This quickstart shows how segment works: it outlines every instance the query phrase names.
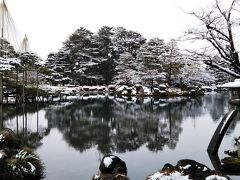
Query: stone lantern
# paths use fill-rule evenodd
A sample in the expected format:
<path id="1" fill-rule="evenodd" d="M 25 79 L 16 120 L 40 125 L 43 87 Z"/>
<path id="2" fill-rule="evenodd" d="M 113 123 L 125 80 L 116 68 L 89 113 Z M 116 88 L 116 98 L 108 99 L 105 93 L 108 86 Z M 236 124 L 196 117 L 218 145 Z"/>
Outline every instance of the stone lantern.
<path id="1" fill-rule="evenodd" d="M 222 85 L 221 88 L 226 88 L 230 90 L 231 91 L 230 98 L 229 102 L 231 105 L 238 106 L 240 105 L 240 79 L 235 79 L 234 82 L 229 82 Z"/>

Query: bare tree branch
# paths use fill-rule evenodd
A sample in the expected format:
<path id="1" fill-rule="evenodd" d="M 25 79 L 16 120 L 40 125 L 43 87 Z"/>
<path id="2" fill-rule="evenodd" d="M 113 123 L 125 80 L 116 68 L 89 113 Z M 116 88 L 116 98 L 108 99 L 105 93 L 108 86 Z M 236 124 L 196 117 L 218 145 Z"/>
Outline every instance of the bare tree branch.
<path id="1" fill-rule="evenodd" d="M 218 69 L 219 70 L 229 74 L 235 77 L 240 77 L 240 63 L 238 54 L 235 47 L 235 37 L 233 33 L 233 25 L 236 19 L 237 20 L 236 14 L 232 14 L 232 10 L 237 9 L 238 0 L 232 0 L 229 4 L 229 8 L 223 8 L 223 5 L 220 0 L 215 0 L 214 6 L 209 10 L 204 9 L 201 13 L 191 12 L 193 13 L 187 13 L 197 18 L 201 22 L 201 26 L 196 28 L 190 29 L 186 32 L 186 37 L 193 40 L 202 40 L 210 43 L 212 48 L 215 49 L 216 53 L 221 57 L 219 60 L 213 62 L 210 57 L 207 61 L 205 53 L 199 53 L 198 55 L 202 54 L 203 59 L 206 59 L 205 63 L 210 66 Z M 228 67 L 223 67 L 223 61 Z M 212 54 L 213 57 L 217 54 Z"/>

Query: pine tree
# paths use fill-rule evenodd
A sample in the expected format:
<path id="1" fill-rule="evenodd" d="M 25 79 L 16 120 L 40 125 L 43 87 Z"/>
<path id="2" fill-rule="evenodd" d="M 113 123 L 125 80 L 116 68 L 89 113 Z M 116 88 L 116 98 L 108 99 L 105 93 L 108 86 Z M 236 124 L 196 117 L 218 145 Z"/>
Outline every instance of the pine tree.
<path id="1" fill-rule="evenodd" d="M 152 85 L 153 81 L 157 81 L 159 83 L 166 81 L 166 72 L 163 71 L 163 65 L 161 62 L 161 56 L 166 53 L 166 51 L 167 47 L 162 39 L 156 38 L 152 38 L 154 39 L 151 39 L 146 43 L 142 45 L 139 51 L 138 56 L 137 58 L 139 63 L 142 63 L 140 70 L 143 74 L 142 78 L 143 82 L 151 83 Z"/>
<path id="2" fill-rule="evenodd" d="M 42 64 L 42 60 L 36 53 L 28 51 L 22 53 L 20 53 L 18 58 L 20 61 L 22 67 L 25 66 L 23 67 L 33 68 L 37 68 L 41 66 Z"/>

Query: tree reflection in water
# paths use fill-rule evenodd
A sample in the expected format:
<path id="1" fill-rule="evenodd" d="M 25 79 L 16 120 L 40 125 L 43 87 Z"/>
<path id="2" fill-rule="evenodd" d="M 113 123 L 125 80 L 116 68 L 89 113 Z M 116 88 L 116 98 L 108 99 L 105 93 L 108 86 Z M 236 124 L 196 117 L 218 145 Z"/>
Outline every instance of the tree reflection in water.
<path id="1" fill-rule="evenodd" d="M 62 132 L 66 141 L 73 147 L 81 152 L 94 146 L 103 154 L 117 152 L 133 151 L 144 145 L 151 151 L 157 151 L 161 150 L 166 146 L 171 149 L 175 148 L 177 144 L 179 136 L 182 131 L 181 125 L 184 118 L 193 117 L 197 117 L 201 115 L 205 109 L 203 102 L 203 98 L 194 99 L 182 98 L 184 99 L 162 100 L 145 99 L 143 104 L 141 99 L 130 99 L 116 98 L 112 99 L 106 98 L 89 98 L 78 100 L 66 106 L 59 106 L 47 109 L 46 116 L 50 128 L 56 127 Z M 226 104 L 217 104 L 218 108 Z"/>
<path id="2" fill-rule="evenodd" d="M 39 126 L 38 122 L 39 122 L 38 112 L 42 109 L 46 107 L 46 105 L 42 104 L 22 104 L 24 105 L 19 105 L 15 106 L 11 105 L 4 106 L 0 106 L 0 112 L 2 112 L 0 120 L 3 122 L 2 128 L 3 127 L 11 128 L 14 131 L 21 141 L 23 145 L 32 149 L 36 149 L 42 145 L 41 139 L 42 140 L 44 136 L 48 135 L 49 131 L 49 129 L 43 128 L 45 129 L 40 128 L 39 130 Z M 28 128 L 29 116 L 36 115 L 36 131 L 33 131 L 30 126 Z M 12 124 L 11 126 L 11 122 L 9 125 L 9 121 L 13 120 L 14 118 L 16 121 L 13 127 Z"/>
<path id="3" fill-rule="evenodd" d="M 56 105 L 49 106 L 45 105 L 7 106 L 1 107 L 1 119 L 5 127 L 12 128 L 4 121 L 16 118 L 16 125 L 13 129 L 25 143 L 25 144 L 34 148 L 41 146 L 41 141 L 44 136 L 47 136 L 52 128 L 57 128 L 63 135 L 66 142 L 73 147 L 81 152 L 96 146 L 99 151 L 104 154 L 108 153 L 132 151 L 136 150 L 144 145 L 151 151 L 156 152 L 166 147 L 170 149 L 175 149 L 182 129 L 181 125 L 183 120 L 189 117 L 194 119 L 209 111 L 215 121 L 219 120 L 227 111 L 228 104 L 227 99 L 224 95 L 215 94 L 217 95 L 206 96 L 195 99 L 186 98 L 164 99 L 154 99 L 146 98 L 132 99 L 100 97 L 97 98 L 85 97 L 60 106 Z M 44 129 L 39 129 L 38 124 L 38 111 L 42 109 L 46 111 L 45 117 L 48 122 L 48 127 Z M 28 116 L 32 114 L 37 117 L 37 131 L 32 131 L 32 129 L 27 127 Z M 236 124 L 233 123 L 229 129 L 229 134 L 234 129 Z"/>
<path id="4" fill-rule="evenodd" d="M 55 171 L 60 172 L 62 168 L 68 167 L 72 170 L 72 162 L 77 168 L 73 171 L 78 172 L 80 167 L 84 166 L 86 160 L 90 162 L 88 167 L 91 166 L 84 179 L 91 177 L 96 170 L 98 163 L 93 161 L 101 158 L 103 154 L 119 154 L 127 160 L 127 164 L 131 173 L 130 177 L 135 177 L 140 180 L 156 168 L 162 167 L 167 162 L 174 162 L 184 156 L 198 160 L 204 163 L 210 163 L 208 158 L 204 160 L 206 153 L 205 151 L 207 142 L 218 123 L 229 110 L 228 97 L 223 94 L 213 94 L 194 99 L 185 98 L 165 99 L 139 99 L 131 98 L 127 99 L 114 97 L 102 97 L 88 98 L 82 97 L 67 103 L 62 103 L 51 105 L 37 106 L 33 104 L 22 106 L 3 106 L 0 116 L 3 127 L 12 128 L 25 143 L 34 146 L 42 157 L 48 170 L 47 174 L 49 179 L 55 179 Z M 229 142 L 223 143 L 224 150 L 231 148 L 231 142 L 228 141 L 230 137 L 237 133 L 239 126 L 239 116 L 230 126 L 228 130 L 230 136 L 225 139 Z M 65 173 L 72 179 L 76 179 L 71 170 L 70 172 L 59 173 L 60 180 Z M 196 145 L 192 146 L 196 138 L 200 138 Z M 136 157 L 140 156 L 139 160 L 135 162 Z M 39 124 L 38 122 L 37 114 L 39 114 Z M 68 148 L 68 145 L 76 149 Z M 79 154 L 75 151 L 84 152 Z M 145 163 L 150 165 L 146 168 Z M 65 161 L 67 157 L 66 163 L 60 163 Z M 82 168 L 82 172 L 87 170 Z M 191 139 L 188 138 L 193 135 Z M 66 154 L 70 155 L 65 157 Z M 137 163 L 137 169 L 135 169 Z"/>

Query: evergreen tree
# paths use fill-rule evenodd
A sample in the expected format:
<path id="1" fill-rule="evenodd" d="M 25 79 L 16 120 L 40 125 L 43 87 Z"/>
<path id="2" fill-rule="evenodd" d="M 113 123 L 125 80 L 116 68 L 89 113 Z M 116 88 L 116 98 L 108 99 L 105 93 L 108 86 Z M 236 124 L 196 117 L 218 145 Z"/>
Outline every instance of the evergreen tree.
<path id="1" fill-rule="evenodd" d="M 182 56 L 178 47 L 176 40 L 172 39 L 171 39 L 169 43 L 167 43 L 167 47 L 166 51 L 161 58 L 162 59 L 161 63 L 163 64 L 163 72 L 164 70 L 167 74 L 167 81 L 169 85 L 173 85 L 180 81 L 179 80 L 178 76 L 179 77 L 181 69 L 183 66 L 183 61 Z"/>
<path id="2" fill-rule="evenodd" d="M 69 67 L 70 67 L 68 62 L 69 58 L 69 52 L 62 48 L 59 52 L 55 53 L 50 53 L 47 58 L 45 62 L 45 67 L 46 67 L 50 70 L 45 72 L 49 75 L 48 80 L 51 82 L 55 85 L 60 84 L 64 84 L 64 79 L 62 78 L 69 78 L 67 77 L 71 76 L 71 72 L 72 72 Z M 50 75 L 49 73 L 50 71 Z"/>
<path id="3" fill-rule="evenodd" d="M 85 85 L 91 85 L 102 84 L 104 80 L 103 79 L 102 75 L 100 73 L 99 66 L 102 60 L 101 52 L 100 52 L 98 40 L 98 35 L 93 33 L 86 29 L 81 27 L 81 28 L 75 31 L 64 44 L 64 48 L 69 51 L 69 58 L 68 60 L 69 70 L 71 70 L 71 74 L 69 77 L 73 80 L 73 84 L 74 83 Z"/>
<path id="4" fill-rule="evenodd" d="M 128 52 L 135 56 L 137 55 L 137 51 L 141 46 L 141 45 L 145 43 L 146 39 L 140 34 L 136 32 L 127 30 L 126 29 L 122 27 L 117 27 L 119 28 L 114 29 L 114 34 L 112 38 L 112 41 L 114 49 L 119 55 L 124 52 Z"/>
<path id="5" fill-rule="evenodd" d="M 36 68 L 41 67 L 42 63 L 42 59 L 35 53 L 34 52 L 26 51 L 27 52 L 20 53 L 18 59 L 20 60 L 21 66 L 27 67 L 30 68 Z"/>
<path id="6" fill-rule="evenodd" d="M 135 84 L 136 83 L 141 82 L 139 73 L 138 68 L 139 64 L 137 63 L 136 59 L 132 54 L 128 52 L 125 52 L 121 54 L 118 60 L 118 62 L 116 68 L 117 75 L 114 78 L 114 82 L 118 84 L 131 85 Z"/>
<path id="7" fill-rule="evenodd" d="M 142 66 L 140 67 L 140 71 L 144 73 L 143 74 L 142 80 L 145 82 L 152 83 L 153 81 L 157 81 L 159 83 L 166 81 L 166 74 L 163 70 L 163 64 L 161 63 L 162 59 L 161 58 L 166 52 L 167 47 L 162 39 L 156 38 L 152 38 L 154 39 L 151 39 L 146 43 L 142 45 L 140 49 L 138 54 L 138 58 L 137 58 L 139 63 L 142 63 Z"/>
<path id="8" fill-rule="evenodd" d="M 17 58 L 18 55 L 16 51 L 15 51 L 13 46 L 5 39 L 0 38 L 0 57 L 7 58 Z"/>
<path id="9" fill-rule="evenodd" d="M 98 44 L 99 50 L 101 54 L 101 61 L 99 65 L 100 74 L 102 75 L 103 79 L 105 84 L 110 84 L 115 73 L 115 68 L 116 64 L 115 62 L 117 58 L 116 53 L 113 48 L 112 38 L 113 34 L 113 29 L 112 27 L 105 26 L 101 28 L 100 28 L 98 32 Z"/>

